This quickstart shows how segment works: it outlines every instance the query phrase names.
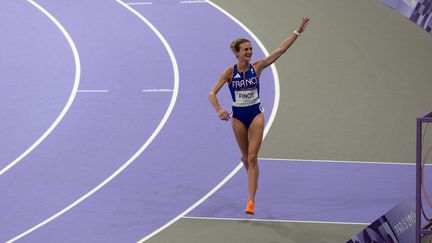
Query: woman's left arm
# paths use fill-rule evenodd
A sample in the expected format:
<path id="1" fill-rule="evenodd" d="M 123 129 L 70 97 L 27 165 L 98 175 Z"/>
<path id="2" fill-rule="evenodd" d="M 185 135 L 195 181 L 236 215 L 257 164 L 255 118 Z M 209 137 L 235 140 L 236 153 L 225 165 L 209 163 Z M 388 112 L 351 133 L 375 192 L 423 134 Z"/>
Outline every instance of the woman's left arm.
<path id="1" fill-rule="evenodd" d="M 260 74 L 262 70 L 274 63 L 281 55 L 285 53 L 288 49 L 295 41 L 298 37 L 306 28 L 309 23 L 309 18 L 304 16 L 298 27 L 290 36 L 281 43 L 279 47 L 272 52 L 269 56 L 264 59 L 257 61 L 254 65 L 256 69 L 256 71 Z"/>

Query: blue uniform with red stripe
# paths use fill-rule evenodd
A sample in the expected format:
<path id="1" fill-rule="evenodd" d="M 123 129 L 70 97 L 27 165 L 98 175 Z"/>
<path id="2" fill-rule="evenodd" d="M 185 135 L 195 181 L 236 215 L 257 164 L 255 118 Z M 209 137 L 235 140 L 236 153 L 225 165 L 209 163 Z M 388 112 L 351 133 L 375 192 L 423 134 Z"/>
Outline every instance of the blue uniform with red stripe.
<path id="1" fill-rule="evenodd" d="M 259 89 L 260 91 L 259 82 L 259 78 L 252 64 L 249 64 L 249 69 L 245 72 L 239 72 L 237 65 L 234 65 L 233 70 L 231 81 L 229 84 L 229 87 L 233 102 L 232 107 L 233 113 L 233 117 L 239 120 L 248 128 L 255 117 L 257 115 L 263 112 L 260 102 Z"/>

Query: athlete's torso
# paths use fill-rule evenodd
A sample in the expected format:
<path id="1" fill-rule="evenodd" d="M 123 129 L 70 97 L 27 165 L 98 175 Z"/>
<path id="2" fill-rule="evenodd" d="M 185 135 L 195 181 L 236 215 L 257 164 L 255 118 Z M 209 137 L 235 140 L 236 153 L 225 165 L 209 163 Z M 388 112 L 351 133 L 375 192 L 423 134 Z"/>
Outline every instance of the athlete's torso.
<path id="1" fill-rule="evenodd" d="M 249 67 L 247 71 L 243 73 L 238 71 L 237 65 L 234 65 L 232 79 L 229 85 L 230 92 L 233 100 L 233 106 L 241 107 L 250 106 L 256 104 L 260 102 L 259 95 L 259 78 L 257 73 L 256 73 L 252 64 L 249 64 Z"/>

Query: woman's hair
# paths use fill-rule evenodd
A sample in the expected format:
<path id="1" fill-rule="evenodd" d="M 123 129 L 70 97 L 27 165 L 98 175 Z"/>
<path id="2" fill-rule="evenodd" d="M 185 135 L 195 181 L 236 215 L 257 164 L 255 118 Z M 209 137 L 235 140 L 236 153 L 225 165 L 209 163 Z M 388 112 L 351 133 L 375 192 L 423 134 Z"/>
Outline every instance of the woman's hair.
<path id="1" fill-rule="evenodd" d="M 233 52 L 237 51 L 237 53 L 240 49 L 240 45 L 243 43 L 249 42 L 250 44 L 250 41 L 248 39 L 240 38 L 238 39 L 237 39 L 231 42 L 230 47 Z"/>

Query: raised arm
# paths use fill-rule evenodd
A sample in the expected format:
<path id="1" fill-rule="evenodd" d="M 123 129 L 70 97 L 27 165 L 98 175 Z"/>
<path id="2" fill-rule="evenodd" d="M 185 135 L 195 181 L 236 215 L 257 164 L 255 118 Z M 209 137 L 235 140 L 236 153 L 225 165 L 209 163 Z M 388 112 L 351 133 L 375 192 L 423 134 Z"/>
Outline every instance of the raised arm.
<path id="1" fill-rule="evenodd" d="M 231 67 L 224 71 L 219 79 L 210 92 L 208 97 L 210 102 L 216 111 L 220 119 L 228 121 L 230 118 L 230 114 L 226 110 L 221 107 L 216 96 L 219 91 L 224 84 L 230 81 L 233 70 L 233 67 Z"/>
<path id="2" fill-rule="evenodd" d="M 279 47 L 272 52 L 269 56 L 264 59 L 257 61 L 254 65 L 257 70 L 256 71 L 260 74 L 262 70 L 274 63 L 281 55 L 285 53 L 288 49 L 295 41 L 299 36 L 306 28 L 309 23 L 309 18 L 307 17 L 303 17 L 297 29 L 293 31 L 293 33 L 286 39 L 281 43 Z"/>

